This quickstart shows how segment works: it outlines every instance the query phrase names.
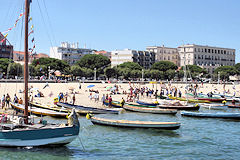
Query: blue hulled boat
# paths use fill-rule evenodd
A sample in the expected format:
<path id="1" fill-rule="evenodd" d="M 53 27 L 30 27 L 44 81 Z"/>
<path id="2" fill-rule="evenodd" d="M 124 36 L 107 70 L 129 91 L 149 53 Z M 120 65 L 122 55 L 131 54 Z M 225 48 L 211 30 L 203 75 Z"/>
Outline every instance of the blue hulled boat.
<path id="1" fill-rule="evenodd" d="M 24 103 L 25 108 L 23 117 L 18 117 L 14 123 L 10 124 L 2 124 L 0 132 L 0 146 L 9 147 L 15 147 L 36 146 L 63 145 L 67 144 L 71 142 L 78 136 L 79 132 L 79 121 L 74 109 L 70 115 L 68 120 L 68 124 L 47 124 L 46 121 L 43 121 L 39 124 L 34 124 L 29 122 L 28 115 L 28 74 L 29 76 L 28 69 L 28 55 L 29 57 L 28 50 L 28 32 L 29 10 L 30 0 L 25 0 L 25 43 L 24 48 L 25 52 L 24 57 L 24 87 L 25 85 L 24 92 Z"/>

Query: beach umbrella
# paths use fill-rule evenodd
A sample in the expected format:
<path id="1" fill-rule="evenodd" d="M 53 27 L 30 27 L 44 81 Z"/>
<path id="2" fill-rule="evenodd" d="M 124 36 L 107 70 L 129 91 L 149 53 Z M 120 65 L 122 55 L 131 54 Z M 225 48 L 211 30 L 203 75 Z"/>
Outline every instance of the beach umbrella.
<path id="1" fill-rule="evenodd" d="M 96 85 L 91 85 L 87 86 L 87 88 L 91 88 L 95 86 Z"/>
<path id="2" fill-rule="evenodd" d="M 106 89 L 108 90 L 112 88 L 111 86 L 107 86 Z"/>

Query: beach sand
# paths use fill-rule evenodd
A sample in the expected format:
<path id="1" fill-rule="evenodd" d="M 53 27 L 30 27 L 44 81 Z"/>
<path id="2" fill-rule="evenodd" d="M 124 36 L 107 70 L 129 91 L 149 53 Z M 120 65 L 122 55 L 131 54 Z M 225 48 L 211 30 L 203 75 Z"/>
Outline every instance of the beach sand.
<path id="1" fill-rule="evenodd" d="M 129 88 L 130 84 L 128 83 L 90 83 L 81 83 L 81 89 L 79 89 L 79 83 L 48 83 L 49 86 L 43 89 L 46 83 L 30 83 L 28 86 L 33 88 L 33 95 L 37 94 L 37 90 L 41 91 L 45 97 L 34 97 L 34 101 L 36 101 L 40 103 L 53 105 L 54 100 L 60 92 L 66 93 L 67 91 L 68 95 L 68 102 L 71 103 L 74 91 L 76 98 L 75 104 L 79 105 L 97 107 L 107 107 L 102 105 L 101 98 L 103 94 L 110 94 L 110 91 L 105 88 L 109 86 L 114 87 L 115 84 L 119 86 L 119 90 L 120 94 L 111 95 L 113 100 L 121 101 L 122 96 L 126 100 L 128 96 L 121 93 L 124 91 L 130 92 Z M 16 92 L 19 99 L 24 97 L 23 93 L 19 93 L 20 90 L 23 91 L 24 85 L 23 83 L 0 83 L 0 88 L 1 92 L 0 96 L 2 97 L 3 94 L 9 94 L 12 100 Z M 203 84 L 203 88 L 201 84 L 198 84 L 199 90 L 198 88 L 198 93 L 202 92 L 206 94 L 209 92 L 221 93 L 222 94 L 224 90 L 224 84 L 207 84 Z M 240 96 L 240 85 L 231 85 L 227 84 L 229 85 L 225 85 L 225 90 L 231 92 L 227 94 L 232 96 L 235 90 L 236 96 Z M 95 103 L 95 100 L 90 100 L 89 96 L 90 94 L 89 89 L 98 90 L 99 92 L 99 101 Z M 148 84 L 150 83 L 144 85 L 131 83 L 131 86 L 136 87 L 141 87 L 146 86 L 151 89 L 160 89 L 160 84 Z M 186 84 L 171 84 L 171 87 L 176 87 L 182 91 L 184 97 L 184 92 Z M 140 98 L 151 102 L 151 99 L 146 97 L 140 97 Z M 86 87 L 90 85 L 96 85 L 90 89 Z M 94 95 L 94 92 L 91 93 Z"/>

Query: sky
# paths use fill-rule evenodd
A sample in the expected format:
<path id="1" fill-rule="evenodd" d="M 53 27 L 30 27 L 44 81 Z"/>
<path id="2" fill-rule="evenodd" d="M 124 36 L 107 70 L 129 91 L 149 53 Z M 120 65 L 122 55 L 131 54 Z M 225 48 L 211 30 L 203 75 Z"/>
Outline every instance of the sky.
<path id="1" fill-rule="evenodd" d="M 240 20 L 239 15 L 240 0 L 32 0 L 30 16 L 32 17 L 31 25 L 33 24 L 34 35 L 33 33 L 30 38 L 34 37 L 37 53 L 44 53 L 49 54 L 50 46 L 60 46 L 61 42 L 71 42 L 69 43 L 79 42 L 79 47 L 86 47 L 91 49 L 113 51 L 111 50 L 130 48 L 128 49 L 145 50 L 147 46 L 156 46 L 177 47 L 184 44 L 194 44 L 236 49 L 236 63 L 240 63 L 240 57 L 239 53 L 240 47 Z M 0 0 L 0 33 L 13 26 L 23 9 L 24 0 Z M 22 18 L 13 30 L 8 32 L 8 39 L 14 46 L 15 50 L 23 50 Z M 30 47 L 34 45 L 30 43 Z"/>

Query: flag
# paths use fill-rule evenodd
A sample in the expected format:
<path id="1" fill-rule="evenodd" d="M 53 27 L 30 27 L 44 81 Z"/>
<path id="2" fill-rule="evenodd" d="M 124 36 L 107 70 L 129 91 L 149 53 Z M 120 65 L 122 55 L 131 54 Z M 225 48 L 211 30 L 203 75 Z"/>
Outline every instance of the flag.
<path id="1" fill-rule="evenodd" d="M 32 40 L 32 44 L 34 42 L 34 38 L 32 38 L 31 42 Z"/>
<path id="2" fill-rule="evenodd" d="M 31 16 L 28 21 L 29 23 L 32 19 L 32 18 Z"/>
<path id="3" fill-rule="evenodd" d="M 30 36 L 30 34 L 31 34 L 35 31 L 31 30 L 33 31 L 29 32 L 28 36 Z"/>
<path id="4" fill-rule="evenodd" d="M 32 31 L 34 26 L 32 25 L 31 25 L 31 29 Z"/>

